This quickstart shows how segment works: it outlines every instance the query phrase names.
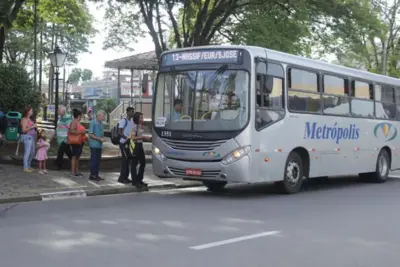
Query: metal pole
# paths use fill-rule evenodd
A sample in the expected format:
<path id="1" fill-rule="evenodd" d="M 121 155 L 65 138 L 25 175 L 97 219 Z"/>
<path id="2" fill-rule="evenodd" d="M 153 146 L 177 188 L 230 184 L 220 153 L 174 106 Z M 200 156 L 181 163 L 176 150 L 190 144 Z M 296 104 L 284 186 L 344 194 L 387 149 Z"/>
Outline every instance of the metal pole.
<path id="1" fill-rule="evenodd" d="M 42 92 L 42 73 L 43 65 L 42 67 L 43 55 L 43 24 L 41 29 L 40 36 L 40 53 L 39 70 L 39 91 Z"/>
<path id="2" fill-rule="evenodd" d="M 120 68 L 118 68 L 117 83 L 117 105 L 121 104 L 120 103 L 121 90 L 120 75 Z"/>
<path id="3" fill-rule="evenodd" d="M 37 89 L 37 50 L 37 41 L 38 27 L 37 8 L 38 4 L 38 0 L 35 0 L 34 3 L 34 88 Z"/>
<path id="4" fill-rule="evenodd" d="M 130 106 L 134 105 L 133 104 L 133 79 L 134 75 L 132 67 L 130 70 L 131 72 L 131 95 Z"/>
<path id="5" fill-rule="evenodd" d="M 65 104 L 65 98 L 66 90 L 65 91 L 66 87 L 65 88 L 66 83 L 65 78 L 66 74 L 66 70 L 64 65 L 63 70 L 63 90 L 62 101 L 64 106 Z"/>
<path id="6" fill-rule="evenodd" d="M 55 99 L 55 122 L 54 120 L 55 127 L 57 127 L 58 119 L 58 114 L 59 96 L 59 70 L 57 67 L 55 70 L 56 81 L 56 85 Z"/>

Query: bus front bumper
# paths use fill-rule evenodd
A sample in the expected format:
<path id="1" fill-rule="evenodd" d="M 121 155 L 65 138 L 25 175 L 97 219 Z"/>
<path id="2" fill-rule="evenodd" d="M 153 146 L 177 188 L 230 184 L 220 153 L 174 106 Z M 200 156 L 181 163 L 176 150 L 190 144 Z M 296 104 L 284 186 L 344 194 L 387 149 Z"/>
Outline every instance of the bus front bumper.
<path id="1" fill-rule="evenodd" d="M 230 183 L 249 183 L 250 157 L 247 155 L 236 161 L 228 165 L 225 165 L 220 162 L 206 162 L 196 161 L 196 162 L 177 160 L 178 159 L 164 158 L 164 159 L 157 155 L 152 155 L 153 162 L 153 171 L 155 175 L 161 178 L 179 178 L 187 180 L 210 181 L 224 181 Z"/>

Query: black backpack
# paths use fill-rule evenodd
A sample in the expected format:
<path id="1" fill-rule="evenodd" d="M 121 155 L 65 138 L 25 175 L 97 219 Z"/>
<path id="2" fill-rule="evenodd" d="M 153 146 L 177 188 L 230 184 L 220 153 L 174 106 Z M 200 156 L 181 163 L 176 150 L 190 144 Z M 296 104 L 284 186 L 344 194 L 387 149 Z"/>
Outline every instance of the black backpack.
<path id="1" fill-rule="evenodd" d="M 111 140 L 112 144 L 117 145 L 121 144 L 120 143 L 120 139 L 121 137 L 119 129 L 119 122 L 117 125 L 112 128 L 110 133 L 111 135 Z M 125 117 L 125 125 L 123 129 L 125 129 L 128 123 L 128 121 Z"/>

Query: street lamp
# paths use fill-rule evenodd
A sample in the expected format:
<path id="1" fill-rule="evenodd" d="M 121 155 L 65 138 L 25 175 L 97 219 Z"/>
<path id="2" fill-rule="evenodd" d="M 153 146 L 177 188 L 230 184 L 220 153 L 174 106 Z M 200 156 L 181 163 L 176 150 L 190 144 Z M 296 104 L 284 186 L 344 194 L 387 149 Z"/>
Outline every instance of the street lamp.
<path id="1" fill-rule="evenodd" d="M 53 68 L 55 68 L 56 84 L 55 106 L 55 126 L 57 126 L 58 120 L 58 115 L 59 95 L 59 68 L 63 66 L 66 58 L 66 53 L 63 53 L 60 48 L 57 45 L 56 47 L 52 53 L 49 53 L 49 58 L 51 62 Z"/>

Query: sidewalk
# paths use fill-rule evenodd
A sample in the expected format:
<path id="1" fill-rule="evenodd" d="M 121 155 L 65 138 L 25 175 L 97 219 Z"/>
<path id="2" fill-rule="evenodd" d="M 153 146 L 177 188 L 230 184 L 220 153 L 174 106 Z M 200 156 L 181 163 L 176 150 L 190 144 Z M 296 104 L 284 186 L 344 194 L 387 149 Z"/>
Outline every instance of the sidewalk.
<path id="1" fill-rule="evenodd" d="M 106 172 L 99 174 L 105 181 L 96 182 L 88 181 L 89 173 L 83 172 L 84 177 L 78 178 L 72 177 L 66 172 L 51 171 L 46 175 L 40 175 L 36 172 L 32 173 L 24 173 L 21 167 L 12 165 L 0 165 L 0 204 L 5 203 L 32 201 L 37 201 L 53 199 L 57 199 L 71 197 L 80 197 L 100 195 L 126 193 L 138 191 L 133 186 L 121 184 L 117 182 L 119 172 Z M 201 185 L 199 182 L 185 181 L 178 179 L 168 179 L 164 180 L 152 175 L 152 164 L 147 164 L 144 181 L 149 184 L 149 190 L 156 189 L 168 189 L 197 186 Z"/>

